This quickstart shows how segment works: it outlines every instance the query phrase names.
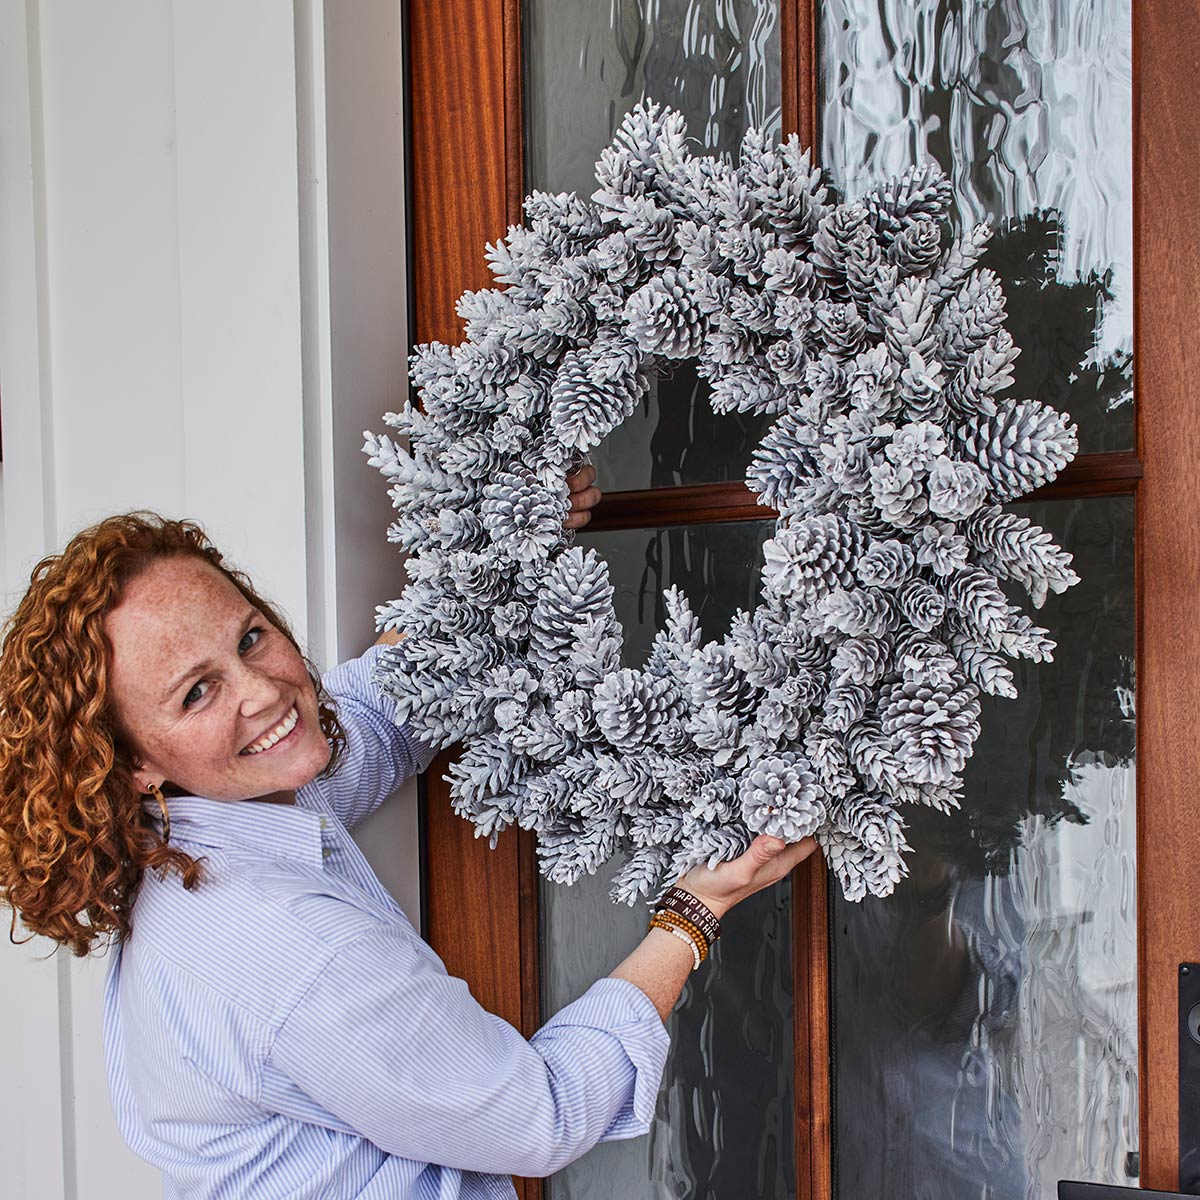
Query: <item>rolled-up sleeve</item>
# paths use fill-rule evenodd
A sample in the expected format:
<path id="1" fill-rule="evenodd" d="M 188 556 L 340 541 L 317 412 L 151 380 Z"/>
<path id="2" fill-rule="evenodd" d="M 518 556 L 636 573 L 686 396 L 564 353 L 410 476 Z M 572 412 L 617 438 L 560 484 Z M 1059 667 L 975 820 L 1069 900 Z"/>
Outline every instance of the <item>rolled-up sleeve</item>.
<path id="1" fill-rule="evenodd" d="M 647 996 L 627 981 L 604 978 L 550 1020 L 531 1040 L 475 1002 L 464 981 L 450 976 L 401 931 L 382 929 L 362 935 L 336 953 L 285 1018 L 270 1050 L 271 1065 L 332 1117 L 330 1125 L 355 1131 L 389 1154 L 469 1171 L 540 1176 L 559 1170 L 599 1141 L 633 1136 L 648 1129 L 668 1047 L 668 1034 Z"/>

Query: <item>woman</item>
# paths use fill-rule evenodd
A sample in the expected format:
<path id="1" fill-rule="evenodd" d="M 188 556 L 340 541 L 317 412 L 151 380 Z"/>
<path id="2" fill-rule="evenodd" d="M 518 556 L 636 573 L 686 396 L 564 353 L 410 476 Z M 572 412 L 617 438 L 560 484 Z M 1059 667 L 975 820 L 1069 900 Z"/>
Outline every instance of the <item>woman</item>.
<path id="1" fill-rule="evenodd" d="M 120 1127 L 134 1150 L 164 1171 L 168 1197 L 512 1197 L 511 1174 L 548 1175 L 602 1140 L 640 1135 L 649 1125 L 666 1052 L 664 1025 L 704 941 L 679 921 L 652 928 L 629 957 L 526 1041 L 510 1025 L 481 1009 L 422 941 L 346 832 L 432 756 L 395 723 L 370 681 L 380 645 L 318 677 L 277 612 L 191 523 L 135 512 L 102 520 L 36 567 L 0 650 L 0 889 L 26 927 L 82 954 L 113 942 L 105 1000 L 104 1035 L 112 1098 Z M 718 919 L 732 904 L 786 875 L 813 848 L 760 837 L 739 860 L 689 873 L 682 882 Z M 597 495 L 589 467 L 573 479 L 572 526 L 583 524 Z"/>

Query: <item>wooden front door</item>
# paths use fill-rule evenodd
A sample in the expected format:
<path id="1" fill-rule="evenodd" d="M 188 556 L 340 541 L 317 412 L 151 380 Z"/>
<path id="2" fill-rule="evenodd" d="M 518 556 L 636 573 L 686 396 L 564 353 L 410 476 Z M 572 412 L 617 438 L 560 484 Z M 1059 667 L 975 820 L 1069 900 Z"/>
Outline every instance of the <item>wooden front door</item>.
<path id="1" fill-rule="evenodd" d="M 641 91 L 695 113 L 691 131 L 709 152 L 734 148 L 748 122 L 800 133 L 841 187 L 852 189 L 930 154 L 952 173 L 963 217 L 996 221 L 991 264 L 1005 277 L 1011 327 L 1024 351 L 1017 385 L 1069 411 L 1081 428 L 1081 457 L 1023 508 L 1075 553 L 1083 583 L 1046 610 L 1059 659 L 1019 678 L 1022 700 L 993 705 L 968 778 L 969 812 L 915 830 L 914 876 L 932 893 L 948 883 L 954 899 L 944 921 L 909 920 L 913 906 L 849 905 L 831 894 L 819 861 L 733 920 L 713 974 L 684 997 L 656 1135 L 631 1158 L 602 1147 L 602 1172 L 581 1167 L 545 1186 L 550 1196 L 996 1196 L 1046 1195 L 1058 1175 L 1171 1188 L 1178 1182 L 1177 990 L 1179 963 L 1200 958 L 1199 838 L 1190 791 L 1200 760 L 1191 726 L 1200 701 L 1200 487 L 1200 421 L 1191 393 L 1200 307 L 1195 280 L 1200 128 L 1189 93 L 1200 43 L 1200 11 L 1181 0 L 1137 4 L 998 0 L 877 5 L 855 0 L 659 0 L 409 0 L 408 28 L 415 340 L 460 340 L 454 302 L 462 290 L 489 285 L 482 247 L 521 219 L 521 199 L 530 188 L 588 190 L 585 169 Z M 762 427 L 709 414 L 695 381 L 680 371 L 595 457 L 607 495 L 588 534 L 609 560 L 631 646 L 654 630 L 662 586 L 680 582 L 718 632 L 734 608 L 751 605 L 764 517 L 739 478 Z M 428 774 L 424 807 L 426 936 L 482 1003 L 529 1034 L 593 972 L 603 975 L 641 926 L 586 885 L 566 896 L 543 889 L 529 836 L 506 832 L 493 852 L 453 813 L 437 764 Z M 597 927 L 605 933 L 574 962 L 570 947 Z"/>

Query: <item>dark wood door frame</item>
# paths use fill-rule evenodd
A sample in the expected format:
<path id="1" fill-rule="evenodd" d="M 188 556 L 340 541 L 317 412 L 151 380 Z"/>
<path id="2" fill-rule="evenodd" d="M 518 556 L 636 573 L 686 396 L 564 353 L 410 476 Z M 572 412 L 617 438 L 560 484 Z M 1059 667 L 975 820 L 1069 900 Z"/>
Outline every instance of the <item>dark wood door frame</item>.
<path id="1" fill-rule="evenodd" d="M 1137 508 L 1139 1065 L 1141 1177 L 1148 1186 L 1171 1188 L 1177 1181 L 1176 969 L 1180 960 L 1200 958 L 1200 806 L 1192 799 L 1200 763 L 1192 716 L 1200 710 L 1200 411 L 1190 391 L 1200 375 L 1199 193 L 1200 121 L 1191 89 L 1200 74 L 1200 8 L 1188 0 L 1134 0 L 1135 359 L 1138 437 L 1134 453 L 1084 456 L 1038 498 L 1134 493 Z M 410 72 L 410 142 L 415 338 L 453 343 L 462 337 L 453 305 L 462 291 L 490 284 L 482 248 L 520 220 L 523 183 L 520 0 L 408 0 L 406 7 Z M 491 852 L 452 811 L 438 761 L 427 776 L 424 850 L 427 935 L 452 972 L 467 979 L 480 1002 L 530 1035 L 539 1025 L 537 870 L 530 835 L 509 832 Z M 831 1194 L 828 937 L 825 873 L 817 863 L 794 879 L 797 1184 L 800 1199 L 824 1200 Z M 739 484 L 612 494 L 596 512 L 595 528 L 628 528 L 764 517 Z M 816 0 L 781 0 L 783 124 L 814 146 L 817 132 Z M 541 1196 L 538 1181 L 520 1182 L 526 1200 Z"/>

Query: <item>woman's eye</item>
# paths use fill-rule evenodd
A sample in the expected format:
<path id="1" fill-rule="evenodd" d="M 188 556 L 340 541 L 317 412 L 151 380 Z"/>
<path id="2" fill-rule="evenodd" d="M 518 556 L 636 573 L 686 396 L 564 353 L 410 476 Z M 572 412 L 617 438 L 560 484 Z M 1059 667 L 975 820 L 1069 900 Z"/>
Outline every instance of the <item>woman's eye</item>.
<path id="1" fill-rule="evenodd" d="M 199 693 L 199 688 L 207 688 L 209 682 L 205 681 L 198 681 L 192 688 L 183 699 L 183 708 L 189 708 L 200 699 L 202 698 L 204 693 Z"/>
<path id="2" fill-rule="evenodd" d="M 243 646 L 246 651 L 258 642 L 265 633 L 265 629 L 261 627 L 252 627 L 244 636 L 239 646 L 239 652 L 243 652 Z M 259 635 L 248 645 L 246 645 L 246 639 L 251 638 L 253 635 Z"/>

